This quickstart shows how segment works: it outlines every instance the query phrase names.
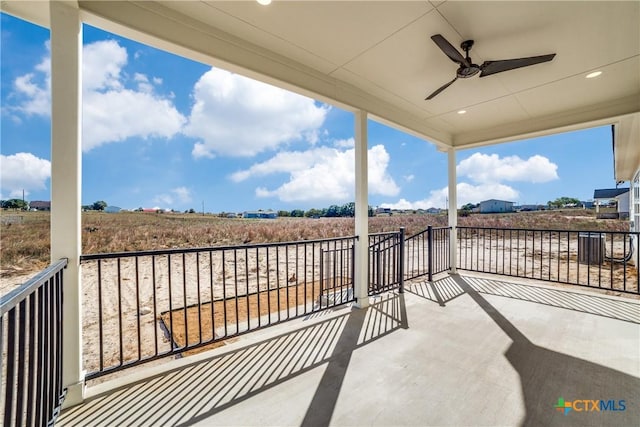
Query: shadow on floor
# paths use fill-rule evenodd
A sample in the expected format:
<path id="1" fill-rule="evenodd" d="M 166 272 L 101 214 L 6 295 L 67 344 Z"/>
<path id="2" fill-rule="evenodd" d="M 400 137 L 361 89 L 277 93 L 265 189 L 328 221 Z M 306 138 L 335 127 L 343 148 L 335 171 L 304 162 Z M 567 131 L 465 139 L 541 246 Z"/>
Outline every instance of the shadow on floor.
<path id="1" fill-rule="evenodd" d="M 526 413 L 522 426 L 531 426 L 576 425 L 580 426 L 603 425 L 636 425 L 640 417 L 638 403 L 640 399 L 640 379 L 613 369 L 535 345 L 476 290 L 477 284 L 473 279 L 459 276 L 450 276 L 459 288 L 470 296 L 513 342 L 504 355 L 519 375 Z M 613 400 L 616 404 L 615 408 L 622 409 L 618 401 L 625 400 L 626 411 L 577 411 L 585 407 L 591 408 L 591 404 L 578 404 L 576 409 L 569 412 L 565 415 L 554 408 L 560 397 L 571 402 L 578 400 Z"/>
<path id="2" fill-rule="evenodd" d="M 463 289 L 449 276 L 448 276 L 441 279 L 431 282 L 424 280 L 408 282 L 405 286 L 405 290 L 408 292 L 431 301 L 436 302 L 442 307 L 445 307 L 447 303 L 464 294 Z"/>
<path id="3" fill-rule="evenodd" d="M 574 292 L 565 288 L 561 289 L 552 289 L 483 278 L 469 277 L 465 276 L 465 281 L 477 291 L 481 293 L 507 297 L 595 315 L 640 324 L 640 306 L 637 302 L 627 301 L 600 296 L 594 292 L 589 294 Z"/>
<path id="4" fill-rule="evenodd" d="M 58 422 L 62 425 L 190 425 L 206 419 L 212 415 L 324 364 L 328 365 L 307 411 L 304 423 L 310 425 L 328 425 L 353 351 L 400 329 L 408 327 L 403 294 L 389 294 L 365 309 L 352 309 L 345 313 L 311 325 L 167 372 L 98 396 L 81 406 L 65 410 Z"/>
<path id="5" fill-rule="evenodd" d="M 587 294 L 576 292 L 562 288 L 554 289 L 484 278 L 464 276 L 465 283 L 474 290 L 482 294 L 506 297 L 599 316 L 640 324 L 640 305 L 634 302 L 600 296 L 595 293 Z M 454 279 L 452 275 L 433 282 L 423 281 L 414 281 L 407 284 L 406 291 L 436 303 L 443 306 L 466 292 Z"/>

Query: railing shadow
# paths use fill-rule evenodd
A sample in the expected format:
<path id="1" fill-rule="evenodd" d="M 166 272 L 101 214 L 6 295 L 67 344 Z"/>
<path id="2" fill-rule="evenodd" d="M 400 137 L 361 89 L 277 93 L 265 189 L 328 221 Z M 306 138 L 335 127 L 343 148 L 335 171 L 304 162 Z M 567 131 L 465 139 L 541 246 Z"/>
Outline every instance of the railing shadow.
<path id="1" fill-rule="evenodd" d="M 611 423 L 618 425 L 635 425 L 637 421 L 637 409 L 632 407 L 625 411 L 610 413 L 602 412 L 574 412 L 570 418 L 554 411 L 553 405 L 562 397 L 568 400 L 593 400 L 597 399 L 612 400 L 626 399 L 627 402 L 636 402 L 640 396 L 640 379 L 613 369 L 591 362 L 544 348 L 534 344 L 476 290 L 477 283 L 467 277 L 451 276 L 456 284 L 478 304 L 484 311 L 504 332 L 512 340 L 512 344 L 505 353 L 506 358 L 519 374 L 526 413 L 521 425 L 525 426 L 556 425 L 601 425 Z"/>
<path id="2" fill-rule="evenodd" d="M 445 307 L 447 303 L 464 294 L 464 290 L 449 276 L 432 282 L 425 280 L 415 281 L 405 284 L 405 291 L 411 293 L 425 299 L 438 303 L 441 307 Z"/>
<path id="3" fill-rule="evenodd" d="M 640 309 L 638 304 L 600 296 L 594 293 L 588 294 L 576 292 L 565 289 L 552 289 L 529 285 L 479 277 L 464 276 L 465 283 L 479 293 L 499 296 L 531 302 L 633 323 L 640 324 Z M 415 281 L 405 284 L 406 291 L 428 300 L 435 302 L 442 306 L 465 293 L 452 275 L 433 282 L 424 281 Z"/>
<path id="4" fill-rule="evenodd" d="M 304 419 L 304 424 L 326 425 L 332 416 L 340 389 L 353 351 L 408 325 L 403 294 L 388 294 L 366 309 L 353 309 L 349 312 L 231 351 L 131 384 L 96 397 L 80 407 L 71 408 L 62 414 L 59 425 L 190 425 L 200 422 L 217 413 L 322 365 L 327 366 Z"/>
<path id="5" fill-rule="evenodd" d="M 490 279 L 464 276 L 465 281 L 475 290 L 481 293 L 505 297 L 542 304 L 559 308 L 640 324 L 640 307 L 636 303 L 603 297 L 594 293 L 588 294 L 575 292 L 565 289 L 552 289 L 518 283 L 518 284 Z"/>

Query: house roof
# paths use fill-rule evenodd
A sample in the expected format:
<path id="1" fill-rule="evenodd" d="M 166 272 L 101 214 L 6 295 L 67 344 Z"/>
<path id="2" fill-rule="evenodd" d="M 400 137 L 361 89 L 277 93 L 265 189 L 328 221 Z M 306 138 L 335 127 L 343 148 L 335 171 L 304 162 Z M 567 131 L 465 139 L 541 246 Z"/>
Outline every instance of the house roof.
<path id="1" fill-rule="evenodd" d="M 513 204 L 514 202 L 502 200 L 496 199 L 490 199 L 482 201 L 481 200 L 480 204 L 484 203 L 495 202 L 508 203 Z"/>
<path id="2" fill-rule="evenodd" d="M 49 201 L 30 201 L 29 204 L 30 208 L 36 208 L 34 209 L 43 208 L 50 208 L 51 206 L 51 202 Z"/>
<path id="3" fill-rule="evenodd" d="M 365 110 L 374 119 L 435 143 L 442 149 L 459 149 L 608 124 L 614 124 L 614 155 L 617 180 L 629 180 L 640 163 L 640 151 L 637 147 L 640 132 L 640 1 L 547 2 L 531 1 L 494 2 L 490 1 L 277 1 L 266 7 L 251 1 L 80 1 L 68 2 L 79 6 L 84 22 L 161 49 L 283 87 L 352 111 Z M 457 66 L 429 38 L 437 33 L 445 37 L 456 49 L 467 39 L 476 40 L 470 54 L 474 63 L 555 53 L 556 57 L 550 62 L 489 76 L 459 79 L 431 101 L 424 98 L 455 76 Z M 2 10 L 49 28 L 49 2 L 2 0 Z M 603 74 L 588 80 L 585 75 L 597 70 Z"/>
<path id="4" fill-rule="evenodd" d="M 612 199 L 616 197 L 629 191 L 629 188 L 615 188 L 611 189 L 598 189 L 594 190 L 594 199 Z"/>

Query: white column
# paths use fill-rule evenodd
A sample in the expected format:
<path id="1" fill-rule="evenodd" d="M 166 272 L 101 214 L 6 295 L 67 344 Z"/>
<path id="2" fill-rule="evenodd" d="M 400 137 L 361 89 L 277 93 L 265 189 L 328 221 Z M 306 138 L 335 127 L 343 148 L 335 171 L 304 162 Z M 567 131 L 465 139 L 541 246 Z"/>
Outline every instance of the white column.
<path id="1" fill-rule="evenodd" d="M 63 344 L 63 386 L 68 388 L 64 406 L 69 406 L 79 403 L 83 400 L 84 386 L 84 375 L 82 368 L 81 283 L 79 264 L 81 249 L 81 110 L 82 27 L 77 2 L 66 2 L 50 1 L 51 31 L 51 166 L 51 259 L 68 258 L 68 266 L 64 273 Z"/>
<path id="2" fill-rule="evenodd" d="M 355 119 L 355 173 L 356 177 L 355 182 L 356 186 L 355 191 L 355 234 L 360 237 L 356 243 L 355 254 L 355 296 L 357 299 L 357 307 L 364 308 L 369 305 L 368 288 L 368 159 L 367 112 L 363 111 L 358 111 L 354 113 Z"/>
<path id="3" fill-rule="evenodd" d="M 448 148 L 448 155 L 448 223 L 451 228 L 450 235 L 450 254 L 451 268 L 450 272 L 456 274 L 457 256 L 457 192 L 456 156 L 456 152 L 454 148 Z"/>

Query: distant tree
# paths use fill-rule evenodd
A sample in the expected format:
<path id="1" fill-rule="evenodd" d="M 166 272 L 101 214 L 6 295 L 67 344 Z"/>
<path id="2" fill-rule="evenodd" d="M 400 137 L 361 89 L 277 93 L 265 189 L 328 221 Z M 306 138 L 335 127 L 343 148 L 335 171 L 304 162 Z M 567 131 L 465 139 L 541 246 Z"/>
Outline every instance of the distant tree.
<path id="1" fill-rule="evenodd" d="M 336 217 L 340 216 L 340 207 L 336 205 L 332 205 L 327 209 L 326 216 L 329 217 Z"/>
<path id="2" fill-rule="evenodd" d="M 374 210 L 372 206 L 368 206 L 368 217 L 373 217 L 374 215 Z"/>
<path id="3" fill-rule="evenodd" d="M 104 209 L 109 205 L 104 201 L 95 201 L 92 206 L 92 210 L 100 211 L 104 211 Z"/>
<path id="4" fill-rule="evenodd" d="M 190 214 L 196 213 L 195 209 L 191 208 L 188 210 L 188 213 L 192 213 Z"/>
<path id="5" fill-rule="evenodd" d="M 289 211 L 283 210 L 279 210 L 278 212 L 278 216 L 281 217 L 287 217 L 291 216 Z"/>
<path id="6" fill-rule="evenodd" d="M 550 207 L 559 208 L 571 206 L 577 206 L 581 204 L 580 200 L 576 198 L 566 197 L 560 197 L 553 201 L 550 201 L 546 204 Z"/>
<path id="7" fill-rule="evenodd" d="M 296 210 L 292 210 L 290 214 L 292 218 L 293 217 L 303 217 L 305 216 L 305 212 L 304 211 L 299 209 L 294 209 Z"/>
<path id="8" fill-rule="evenodd" d="M 355 204 L 354 202 L 350 202 L 340 207 L 340 216 L 343 217 L 354 217 L 355 215 Z"/>
<path id="9" fill-rule="evenodd" d="M 304 213 L 304 216 L 310 218 L 316 217 L 320 217 L 322 213 L 322 211 L 318 209 L 313 208 L 311 209 L 310 209 Z"/>
<path id="10" fill-rule="evenodd" d="M 10 199 L 2 202 L 2 207 L 5 209 L 17 209 L 26 210 L 28 205 L 27 202 L 26 202 L 21 199 Z"/>

